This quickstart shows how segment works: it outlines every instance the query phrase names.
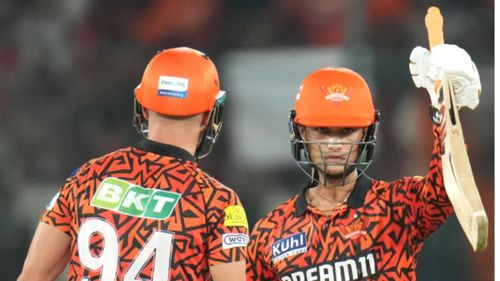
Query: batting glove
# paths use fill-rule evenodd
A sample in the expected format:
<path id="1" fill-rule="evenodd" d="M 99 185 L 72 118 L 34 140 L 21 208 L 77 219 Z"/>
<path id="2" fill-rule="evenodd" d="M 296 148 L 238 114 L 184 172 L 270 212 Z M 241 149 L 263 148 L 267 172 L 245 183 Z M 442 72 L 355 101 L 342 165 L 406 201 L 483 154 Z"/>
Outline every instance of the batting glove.
<path id="1" fill-rule="evenodd" d="M 481 92 L 481 85 L 479 75 L 476 67 L 469 55 L 465 50 L 455 45 L 442 44 L 434 47 L 431 52 L 423 47 L 415 47 L 411 53 L 409 66 L 413 81 L 418 88 L 426 88 L 431 97 L 431 102 L 434 107 L 438 107 L 438 96 L 434 88 L 434 81 L 441 81 L 444 77 L 448 78 L 451 82 L 455 91 L 455 96 L 456 102 L 459 107 L 468 107 L 474 110 L 478 105 Z"/>

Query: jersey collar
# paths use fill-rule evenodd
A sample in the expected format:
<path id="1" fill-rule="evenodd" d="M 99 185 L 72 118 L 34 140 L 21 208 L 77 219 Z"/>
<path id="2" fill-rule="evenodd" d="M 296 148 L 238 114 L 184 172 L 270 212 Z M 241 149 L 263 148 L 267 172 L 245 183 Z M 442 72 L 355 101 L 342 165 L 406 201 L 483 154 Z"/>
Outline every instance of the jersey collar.
<path id="1" fill-rule="evenodd" d="M 370 189 L 372 185 L 372 179 L 364 174 L 362 174 L 357 180 L 354 188 L 349 197 L 347 201 L 347 205 L 351 208 L 359 208 L 363 206 L 366 195 Z M 301 190 L 301 192 L 299 193 L 294 205 L 295 207 L 295 216 L 298 217 L 304 214 L 307 209 L 308 204 L 305 197 L 305 192 L 316 184 L 312 182 L 308 182 Z"/>
<path id="2" fill-rule="evenodd" d="M 162 143 L 157 142 L 147 139 L 142 139 L 133 147 L 148 152 L 154 153 L 163 156 L 170 157 L 184 161 L 188 161 L 196 163 L 195 157 L 185 150 L 179 147 Z"/>

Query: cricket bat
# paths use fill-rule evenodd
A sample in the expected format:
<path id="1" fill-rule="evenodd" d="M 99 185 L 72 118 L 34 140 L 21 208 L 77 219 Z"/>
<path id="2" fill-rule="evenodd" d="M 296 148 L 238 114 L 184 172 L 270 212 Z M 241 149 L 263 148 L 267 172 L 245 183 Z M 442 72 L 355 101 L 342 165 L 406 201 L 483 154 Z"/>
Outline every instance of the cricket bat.
<path id="1" fill-rule="evenodd" d="M 441 141 L 444 148 L 442 151 L 442 166 L 445 188 L 448 196 L 454 208 L 456 215 L 461 226 L 473 248 L 476 252 L 485 250 L 487 246 L 488 230 L 488 220 L 476 185 L 465 145 L 461 123 L 459 118 L 458 109 L 455 102 L 455 96 L 454 89 L 450 81 L 445 76 L 442 81 L 436 81 L 434 85 L 437 94 L 439 92 L 439 110 L 442 116 L 442 124 L 441 122 L 442 134 Z M 438 7 L 430 7 L 425 18 L 425 24 L 427 29 L 431 53 L 434 46 L 444 43 L 443 28 L 443 18 Z"/>

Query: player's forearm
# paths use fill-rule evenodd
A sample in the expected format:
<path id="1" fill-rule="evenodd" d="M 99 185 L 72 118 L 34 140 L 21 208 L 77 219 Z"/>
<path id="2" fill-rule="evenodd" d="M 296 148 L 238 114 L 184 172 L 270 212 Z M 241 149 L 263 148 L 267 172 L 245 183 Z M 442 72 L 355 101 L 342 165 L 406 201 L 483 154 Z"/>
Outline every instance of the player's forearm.
<path id="1" fill-rule="evenodd" d="M 17 281 L 52 281 L 56 279 L 58 277 L 59 273 L 55 274 L 51 273 L 33 272 L 29 270 L 23 270 L 23 272 L 21 273 L 17 279 Z"/>
<path id="2" fill-rule="evenodd" d="M 62 258 L 56 263 L 54 263 L 50 266 L 45 266 L 43 260 L 39 260 L 27 259 L 23 267 L 22 271 L 17 280 L 18 281 L 51 281 L 56 280 L 61 273 L 64 269 L 66 265 L 66 258 Z"/>
<path id="3" fill-rule="evenodd" d="M 70 237 L 65 234 L 54 227 L 41 222 L 40 222 L 36 230 L 21 273 L 17 281 L 48 281 L 56 279 L 64 269 L 68 261 L 70 254 Z"/>
<path id="4" fill-rule="evenodd" d="M 433 124 L 432 131 L 433 129 L 433 148 L 431 158 L 429 164 L 427 175 L 425 176 L 426 180 L 426 185 L 430 185 L 438 193 L 445 193 L 442 167 L 442 163 L 443 145 L 442 138 L 441 134 L 443 133 L 442 129 L 437 124 Z M 428 194 L 422 194 L 425 195 L 430 195 Z"/>
<path id="5" fill-rule="evenodd" d="M 416 183 L 417 190 L 418 198 L 414 204 L 416 217 L 417 218 L 416 225 L 419 235 L 419 237 L 422 241 L 436 230 L 438 229 L 441 224 L 445 222 L 449 215 L 454 211 L 445 189 L 442 166 L 441 152 L 442 146 L 440 135 L 442 130 L 436 125 L 433 126 L 434 138 L 434 148 L 429 166 L 429 170 L 425 178 Z"/>
<path id="6" fill-rule="evenodd" d="M 433 125 L 434 143 L 431 159 L 430 159 L 428 171 L 424 179 L 423 179 L 416 184 L 419 196 L 419 201 L 430 205 L 434 204 L 439 205 L 443 208 L 449 204 L 449 200 L 446 193 L 444 182 L 442 164 L 442 136 L 439 135 L 443 132 L 438 125 Z"/>
<path id="7" fill-rule="evenodd" d="M 210 271 L 212 280 L 217 281 L 235 280 L 236 281 L 246 281 L 245 270 L 245 260 L 235 262 L 219 264 L 219 265 L 210 266 Z"/>

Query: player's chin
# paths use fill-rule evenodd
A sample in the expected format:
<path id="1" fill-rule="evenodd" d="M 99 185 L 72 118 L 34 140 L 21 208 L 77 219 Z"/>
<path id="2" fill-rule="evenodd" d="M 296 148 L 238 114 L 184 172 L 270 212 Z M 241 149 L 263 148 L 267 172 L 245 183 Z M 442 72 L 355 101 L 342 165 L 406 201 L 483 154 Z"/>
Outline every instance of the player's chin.
<path id="1" fill-rule="evenodd" d="M 325 170 L 325 167 L 321 165 L 318 165 L 318 168 L 322 174 L 323 173 L 327 178 L 337 179 L 335 178 L 343 178 L 345 175 L 345 169 L 344 165 L 327 166 Z"/>

